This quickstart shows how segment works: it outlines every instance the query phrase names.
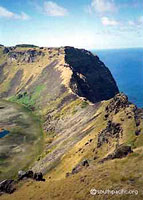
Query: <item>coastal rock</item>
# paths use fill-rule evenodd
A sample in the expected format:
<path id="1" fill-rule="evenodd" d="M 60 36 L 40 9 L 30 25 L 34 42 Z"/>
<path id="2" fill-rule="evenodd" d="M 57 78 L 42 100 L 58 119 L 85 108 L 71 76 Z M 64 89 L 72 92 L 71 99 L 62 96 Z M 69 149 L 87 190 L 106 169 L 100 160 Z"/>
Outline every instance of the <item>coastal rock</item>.
<path id="1" fill-rule="evenodd" d="M 67 64 L 68 64 L 72 71 L 72 76 L 70 82 L 70 87 L 74 93 L 78 95 L 86 98 L 93 103 L 98 102 L 103 100 L 107 100 L 115 96 L 119 91 L 115 81 L 112 76 L 109 70 L 104 64 L 103 61 L 102 63 L 98 57 L 99 56 L 95 56 L 90 52 L 86 50 L 82 49 L 78 49 L 71 47 L 65 47 L 65 60 Z"/>

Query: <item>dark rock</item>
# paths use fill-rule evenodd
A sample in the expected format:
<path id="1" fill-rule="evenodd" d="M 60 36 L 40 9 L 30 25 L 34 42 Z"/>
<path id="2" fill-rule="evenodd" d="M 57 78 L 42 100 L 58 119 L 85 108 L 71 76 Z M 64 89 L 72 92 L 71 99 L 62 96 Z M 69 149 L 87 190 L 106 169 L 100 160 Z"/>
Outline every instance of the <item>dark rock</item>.
<path id="1" fill-rule="evenodd" d="M 93 140 L 94 139 L 90 139 L 89 142 L 91 143 Z"/>
<path id="2" fill-rule="evenodd" d="M 136 136 L 139 136 L 141 132 L 141 130 L 136 130 L 135 133 Z"/>
<path id="3" fill-rule="evenodd" d="M 19 44 L 14 47 L 16 48 L 37 48 L 39 46 L 28 44 Z"/>
<path id="4" fill-rule="evenodd" d="M 4 109 L 5 107 L 4 106 L 0 106 L 0 109 Z"/>
<path id="5" fill-rule="evenodd" d="M 103 163 L 108 160 L 116 159 L 120 159 L 127 156 L 129 154 L 133 152 L 131 146 L 128 146 L 123 144 L 121 145 L 120 145 L 116 148 L 114 152 L 110 154 L 105 158 L 104 158 L 100 161 L 99 162 L 99 163 Z"/>
<path id="6" fill-rule="evenodd" d="M 83 49 L 78 49 L 71 47 L 65 47 L 65 60 L 73 72 L 71 80 L 70 85 L 71 90 L 78 95 L 84 97 L 90 101 L 94 103 L 109 99 L 115 96 L 119 91 L 115 81 L 112 76 L 109 70 L 99 58 L 90 52 Z"/>
<path id="7" fill-rule="evenodd" d="M 19 171 L 18 174 L 18 180 L 26 179 L 29 178 L 33 178 L 34 173 L 32 172 L 34 171 L 26 171 L 28 172 L 23 171 Z"/>
<path id="8" fill-rule="evenodd" d="M 82 176 L 80 179 L 80 182 L 84 182 L 85 180 L 84 176 L 83 178 Z"/>
<path id="9" fill-rule="evenodd" d="M 3 50 L 3 54 L 5 54 L 9 53 L 9 49 L 5 47 Z"/>
<path id="10" fill-rule="evenodd" d="M 82 166 L 84 166 L 88 167 L 89 165 L 88 160 L 83 160 L 81 163 Z"/>
<path id="11" fill-rule="evenodd" d="M 19 99 L 23 98 L 23 93 L 22 95 L 21 93 L 17 95 L 17 99 Z"/>
<path id="12" fill-rule="evenodd" d="M 25 178 L 26 174 L 26 172 L 24 171 L 19 171 L 18 174 L 18 180 L 23 180 L 21 179 Z"/>
<path id="13" fill-rule="evenodd" d="M 134 120 L 136 121 L 136 126 L 139 126 L 140 124 L 140 120 L 138 119 Z"/>
<path id="14" fill-rule="evenodd" d="M 8 53 L 9 57 L 13 60 L 13 59 L 23 62 L 31 63 L 35 61 L 38 56 L 44 56 L 44 53 L 41 51 L 36 50 L 32 49 L 32 50 L 30 49 L 26 51 L 11 51 Z"/>
<path id="15" fill-rule="evenodd" d="M 112 156 L 112 159 L 118 158 L 122 158 L 127 156 L 128 154 L 133 152 L 131 148 L 131 146 L 121 145 L 115 150 L 115 151 Z"/>
<path id="16" fill-rule="evenodd" d="M 99 158 L 97 157 L 96 155 L 93 159 L 95 160 Z"/>
<path id="17" fill-rule="evenodd" d="M 105 114 L 104 118 L 105 118 L 106 121 L 109 116 L 109 114 Z"/>
<path id="18" fill-rule="evenodd" d="M 27 179 L 28 178 L 33 178 L 34 173 L 32 173 L 34 172 L 30 170 L 26 172 Z"/>
<path id="19" fill-rule="evenodd" d="M 87 161 L 86 159 L 84 160 L 75 167 L 73 168 L 71 174 L 73 174 L 77 173 L 83 169 L 84 167 L 88 167 L 89 165 L 88 159 Z"/>
<path id="20" fill-rule="evenodd" d="M 14 180 L 5 180 L 1 182 L 0 185 L 0 191 L 1 195 L 3 193 L 9 193 L 10 194 L 14 192 L 15 191 L 14 184 Z"/>
<path id="21" fill-rule="evenodd" d="M 70 173 L 68 171 L 66 174 L 66 177 L 69 177 L 70 175 Z"/>
<path id="22" fill-rule="evenodd" d="M 71 174 L 75 174 L 79 172 L 80 170 L 81 172 L 82 166 L 80 164 L 78 165 L 74 168 L 72 170 Z"/>
<path id="23" fill-rule="evenodd" d="M 107 115 L 109 116 L 110 113 L 116 114 L 122 109 L 124 109 L 130 105 L 130 101 L 129 103 L 128 98 L 125 94 L 122 93 L 120 93 L 116 95 L 112 100 L 109 105 L 105 108 L 106 114 Z"/>
<path id="24" fill-rule="evenodd" d="M 45 181 L 44 177 L 43 179 L 43 175 L 40 171 L 39 173 L 35 173 L 33 178 L 37 181 Z"/>
<path id="25" fill-rule="evenodd" d="M 112 121 L 108 121 L 106 128 L 99 133 L 98 137 L 97 148 L 101 147 L 103 143 L 107 143 L 109 142 L 109 138 L 112 137 L 117 138 L 121 137 L 119 136 L 122 135 L 123 130 L 121 126 L 121 124 L 117 123 L 113 123 Z"/>
<path id="26" fill-rule="evenodd" d="M 37 173 L 34 173 L 34 172 L 30 170 L 26 172 L 24 171 L 19 171 L 18 174 L 18 179 L 19 181 L 25 179 L 29 178 L 34 179 L 37 181 L 45 181 L 44 177 L 43 179 L 43 174 L 41 172 Z"/>

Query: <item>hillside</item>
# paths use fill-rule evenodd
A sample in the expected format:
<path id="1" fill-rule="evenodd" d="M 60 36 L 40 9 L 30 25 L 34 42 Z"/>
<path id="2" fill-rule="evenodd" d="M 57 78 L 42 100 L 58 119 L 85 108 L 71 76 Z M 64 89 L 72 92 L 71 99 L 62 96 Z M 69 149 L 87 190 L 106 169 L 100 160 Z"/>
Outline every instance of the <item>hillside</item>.
<path id="1" fill-rule="evenodd" d="M 26 200 L 30 199 L 37 200 L 43 199 L 56 200 L 72 199 L 73 200 L 89 200 L 95 199 L 90 193 L 91 188 L 102 189 L 132 189 L 141 190 L 143 185 L 142 172 L 142 151 L 143 111 L 128 101 L 127 96 L 119 92 L 117 85 L 109 70 L 99 58 L 88 51 L 71 47 L 52 48 L 19 46 L 13 47 L 0 46 L 0 97 L 9 103 L 14 102 L 15 105 L 19 104 L 29 111 L 34 117 L 40 121 L 44 132 L 39 135 L 43 138 L 43 149 L 42 153 L 34 155 L 28 168 L 36 172 L 40 171 L 45 174 L 46 182 L 35 182 L 31 180 L 26 180 L 17 184 L 17 191 L 10 195 L 2 195 L 0 199 L 19 199 Z M 121 195 L 116 196 L 108 195 L 109 199 L 134 199 L 135 195 Z M 107 195 L 97 195 L 96 199 L 106 199 Z M 12 137 L 12 133 L 3 138 L 8 141 L 10 136 Z M 20 165 L 18 170 L 25 169 L 25 165 Z M 141 191 L 137 199 L 142 199 Z M 9 178 L 13 178 L 12 174 Z M 30 136 L 33 133 L 29 132 Z M 0 123 L 2 124 L 1 118 Z"/>

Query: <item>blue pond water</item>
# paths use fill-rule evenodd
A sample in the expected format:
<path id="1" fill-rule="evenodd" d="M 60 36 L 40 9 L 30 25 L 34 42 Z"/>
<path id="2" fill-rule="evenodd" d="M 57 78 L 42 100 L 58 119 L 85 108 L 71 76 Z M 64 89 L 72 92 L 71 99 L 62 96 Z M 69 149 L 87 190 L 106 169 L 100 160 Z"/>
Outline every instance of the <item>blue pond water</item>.
<path id="1" fill-rule="evenodd" d="M 3 130 L 1 131 L 0 132 L 0 138 L 2 138 L 8 134 L 11 133 L 7 130 Z"/>
<path id="2" fill-rule="evenodd" d="M 95 54 L 96 53 L 99 57 L 105 64 L 110 70 L 112 74 L 116 81 L 120 91 L 126 93 L 124 94 L 128 95 L 130 101 L 135 104 L 139 107 L 143 107 L 143 49 L 141 48 L 139 49 L 129 49 L 109 50 L 93 50 L 91 51 Z"/>

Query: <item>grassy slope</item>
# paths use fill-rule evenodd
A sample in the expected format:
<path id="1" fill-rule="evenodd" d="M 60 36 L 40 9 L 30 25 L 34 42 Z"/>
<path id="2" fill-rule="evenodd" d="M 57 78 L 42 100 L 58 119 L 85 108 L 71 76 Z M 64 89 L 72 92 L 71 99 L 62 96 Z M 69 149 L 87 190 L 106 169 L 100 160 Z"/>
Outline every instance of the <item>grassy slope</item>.
<path id="1" fill-rule="evenodd" d="M 114 139 L 111 139 L 112 143 L 112 147 L 105 143 L 97 152 L 93 151 L 96 147 L 97 143 L 97 137 L 99 132 L 105 128 L 107 122 L 104 119 L 105 112 L 105 108 L 108 102 L 103 102 L 99 109 L 97 111 L 95 115 L 101 114 L 97 118 L 88 125 L 89 127 L 94 125 L 94 129 L 87 135 L 81 140 L 77 143 L 66 153 L 62 157 L 59 162 L 57 166 L 47 173 L 46 178 L 47 179 L 45 183 L 37 183 L 30 181 L 26 182 L 21 188 L 11 195 L 5 195 L 0 199 L 11 199 L 15 200 L 20 198 L 21 199 L 26 200 L 30 199 L 37 200 L 41 199 L 46 200 L 64 200 L 69 199 L 76 200 L 103 199 L 103 200 L 107 198 L 112 200 L 116 199 L 129 200 L 136 199 L 140 200 L 143 198 L 142 193 L 143 180 L 142 176 L 143 166 L 143 159 L 142 134 L 139 136 L 135 136 L 135 123 L 133 117 L 128 120 L 127 112 L 130 112 L 133 116 L 132 106 L 124 110 L 121 110 L 120 112 L 113 116 L 113 120 L 121 123 L 124 128 L 123 136 L 120 140 L 120 143 L 126 143 L 132 145 L 134 153 L 130 154 L 126 158 L 118 159 L 107 161 L 103 164 L 99 164 L 98 161 L 114 150 L 116 142 Z M 90 191 L 92 188 L 101 189 L 135 189 L 139 191 L 139 196 L 130 195 L 108 196 L 101 195 L 94 197 L 90 195 Z M 69 177 L 65 177 L 66 173 L 71 171 L 82 159 L 88 158 L 90 165 L 88 168 L 83 169 L 78 173 Z M 140 127 L 142 133 L 143 130 L 143 125 L 141 122 Z M 93 141 L 87 145 L 85 145 L 91 138 Z M 92 159 L 96 156 L 98 157 L 96 160 Z M 125 120 L 121 122 L 121 118 Z"/>
<path id="2" fill-rule="evenodd" d="M 98 133 L 106 127 L 107 122 L 104 118 L 106 105 L 111 101 L 103 102 L 102 103 L 99 108 L 91 105 L 81 99 L 69 100 L 63 104 L 63 102 L 70 92 L 64 91 L 62 95 L 43 105 L 36 105 L 41 107 L 40 114 L 44 115 L 43 120 L 45 121 L 49 114 L 51 115 L 53 124 L 56 125 L 56 130 L 47 132 L 46 129 L 49 123 L 44 125 L 45 131 L 45 149 L 39 160 L 33 167 L 34 169 L 38 168 L 38 170 L 46 167 L 46 183 L 40 183 L 28 181 L 13 194 L 0 197 L 2 199 L 11 199 L 15 200 L 19 199 L 26 200 L 30 199 L 37 200 L 41 199 L 58 200 L 64 200 L 68 199 L 75 200 L 91 200 L 95 198 L 89 194 L 90 188 L 105 189 L 113 189 L 132 188 L 141 190 L 143 185 L 142 174 L 143 169 L 142 160 L 142 144 L 142 134 L 138 136 L 135 135 L 136 128 L 135 124 L 134 115 L 131 106 L 125 110 L 121 109 L 119 113 L 112 116 L 112 120 L 121 124 L 123 128 L 123 136 L 120 140 L 120 143 L 130 144 L 134 149 L 134 153 L 125 158 L 108 161 L 103 164 L 98 164 L 98 161 L 105 157 L 115 149 L 116 141 L 113 137 L 109 140 L 112 145 L 106 144 L 96 151 Z M 36 63 L 20 64 L 17 67 L 17 62 L 11 66 L 11 72 L 8 77 L 1 86 L 1 89 L 6 88 L 9 83 L 16 70 L 20 68 L 24 70 L 24 74 L 22 81 L 17 89 L 18 91 L 27 82 L 32 74 L 36 75 L 32 81 L 34 82 L 45 66 L 50 63 L 49 54 L 45 51 L 46 56 L 36 61 Z M 44 98 L 51 99 L 44 91 L 45 87 L 40 84 L 32 94 L 23 96 L 20 100 L 15 96 L 11 97 L 11 100 L 26 105 L 27 107 L 35 105 L 37 98 L 42 102 Z M 77 174 L 65 178 L 66 173 L 71 171 L 84 158 L 89 159 L 90 166 Z M 122 196 L 109 197 L 108 199 L 135 199 L 135 196 Z M 104 196 L 96 196 L 96 199 L 107 199 Z M 128 119 L 127 112 L 131 112 L 132 118 Z M 143 129 L 143 124 L 141 121 L 140 128 L 142 133 Z M 137 199 L 142 200 L 141 191 Z M 55 162 L 48 162 L 51 157 Z M 92 138 L 92 142 L 87 145 L 86 144 Z M 64 152 L 63 150 L 63 147 L 67 147 Z M 54 159 L 58 155 L 58 159 L 54 160 Z M 5 72 L 9 69 L 6 67 Z M 97 159 L 93 160 L 96 155 Z M 64 153 L 60 154 L 62 150 Z M 59 105 L 63 105 L 60 108 Z M 54 61 L 55 56 L 53 58 Z"/>

